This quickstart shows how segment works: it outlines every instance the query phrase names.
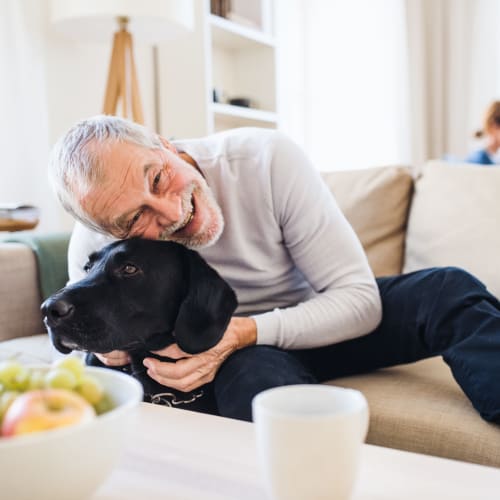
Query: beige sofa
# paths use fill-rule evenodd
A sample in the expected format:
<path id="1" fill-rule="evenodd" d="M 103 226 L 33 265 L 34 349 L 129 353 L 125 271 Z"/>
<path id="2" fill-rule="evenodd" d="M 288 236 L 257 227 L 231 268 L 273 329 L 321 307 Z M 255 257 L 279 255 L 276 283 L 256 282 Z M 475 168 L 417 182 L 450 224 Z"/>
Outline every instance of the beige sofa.
<path id="1" fill-rule="evenodd" d="M 324 174 L 325 179 L 360 238 L 376 275 L 380 276 L 439 265 L 455 265 L 466 268 L 485 282 L 492 293 L 500 297 L 500 269 L 496 261 L 500 248 L 500 238 L 497 223 L 500 219 L 500 169 L 429 162 L 418 172 L 402 167 L 387 167 Z M 374 444 L 500 467 L 500 426 L 482 421 L 454 380 L 448 367 L 439 357 L 408 365 L 399 366 L 363 375 L 334 380 L 333 384 L 355 387 L 363 391 L 369 401 L 371 418 L 367 441 Z M 0 243 L 0 341 L 0 358 L 18 355 L 28 361 L 49 361 L 54 355 L 46 335 L 32 336 L 43 331 L 39 310 L 40 299 L 36 259 L 29 247 L 15 243 Z"/>

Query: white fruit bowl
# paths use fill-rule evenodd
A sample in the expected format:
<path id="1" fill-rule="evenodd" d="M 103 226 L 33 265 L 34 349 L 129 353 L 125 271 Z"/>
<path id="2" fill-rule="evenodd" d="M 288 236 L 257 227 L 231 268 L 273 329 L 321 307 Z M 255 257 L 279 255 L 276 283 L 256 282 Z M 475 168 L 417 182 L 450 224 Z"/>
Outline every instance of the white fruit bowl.
<path id="1" fill-rule="evenodd" d="M 0 498 L 7 500 L 76 500 L 88 498 L 108 476 L 123 451 L 139 405 L 143 397 L 143 390 L 141 384 L 133 378 L 120 372 L 105 368 L 87 367 L 86 372 L 97 378 L 114 403 L 113 409 L 87 422 L 46 431 L 6 438 L 0 438 Z"/>

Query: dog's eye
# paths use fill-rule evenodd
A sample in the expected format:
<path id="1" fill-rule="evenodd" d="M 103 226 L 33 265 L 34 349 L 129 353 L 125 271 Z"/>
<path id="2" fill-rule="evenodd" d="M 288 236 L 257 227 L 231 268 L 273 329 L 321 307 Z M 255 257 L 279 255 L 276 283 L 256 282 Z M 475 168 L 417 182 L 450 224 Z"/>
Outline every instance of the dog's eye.
<path id="1" fill-rule="evenodd" d="M 92 266 L 93 265 L 89 262 L 88 262 L 84 265 L 83 270 L 86 274 L 87 273 L 89 272 Z"/>
<path id="2" fill-rule="evenodd" d="M 122 269 L 122 272 L 127 275 L 132 275 L 138 272 L 138 268 L 132 264 L 125 264 Z"/>

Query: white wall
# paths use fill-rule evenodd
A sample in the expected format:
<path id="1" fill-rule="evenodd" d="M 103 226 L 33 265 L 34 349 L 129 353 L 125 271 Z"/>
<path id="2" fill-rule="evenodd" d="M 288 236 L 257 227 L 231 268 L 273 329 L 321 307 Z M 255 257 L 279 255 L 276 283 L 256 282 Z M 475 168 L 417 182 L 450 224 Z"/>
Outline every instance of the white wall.
<path id="1" fill-rule="evenodd" d="M 368 0 L 276 0 L 276 34 L 278 42 L 278 101 L 280 117 L 280 128 L 305 149 L 315 166 L 321 170 L 337 170 L 409 161 L 409 144 L 403 131 L 407 114 L 407 91 L 406 68 L 402 67 L 406 60 L 402 0 L 385 0 L 379 3 Z"/>
<path id="2" fill-rule="evenodd" d="M 104 98 L 108 67 L 111 50 L 111 42 L 107 45 L 92 43 L 73 43 L 63 39 L 58 35 L 51 34 L 49 42 L 47 68 L 48 104 L 50 137 L 51 143 L 76 121 L 101 112 Z M 135 42 L 135 53 L 140 89 L 146 124 L 154 127 L 153 63 L 152 48 L 139 43 Z"/>
<path id="3" fill-rule="evenodd" d="M 44 163 L 48 152 L 45 71 L 45 52 L 46 30 L 43 4 L 28 0 L 22 3 L 11 0 L 3 0 L 0 4 L 0 165 L 0 203 L 32 203 L 38 205 L 48 199 L 49 192 L 45 179 Z"/>
<path id="4" fill-rule="evenodd" d="M 500 99 L 500 0 L 494 0 L 300 0 L 275 0 L 278 49 L 278 100 L 281 128 L 305 149 L 317 167 L 322 170 L 369 167 L 389 163 L 420 164 L 428 159 L 447 155 L 462 159 L 474 146 L 471 134 L 480 126 L 485 108 L 493 99 Z"/>
<path id="5" fill-rule="evenodd" d="M 476 15 L 471 21 L 470 28 L 474 34 L 473 45 L 471 49 L 473 57 L 471 92 L 468 113 L 468 124 L 469 142 L 466 148 L 471 149 L 475 142 L 472 138 L 473 132 L 482 125 L 483 112 L 493 99 L 500 100 L 500 37 L 497 30 L 500 25 L 500 2 L 496 0 L 474 0 L 477 6 Z M 461 153 L 460 149 L 457 153 Z"/>

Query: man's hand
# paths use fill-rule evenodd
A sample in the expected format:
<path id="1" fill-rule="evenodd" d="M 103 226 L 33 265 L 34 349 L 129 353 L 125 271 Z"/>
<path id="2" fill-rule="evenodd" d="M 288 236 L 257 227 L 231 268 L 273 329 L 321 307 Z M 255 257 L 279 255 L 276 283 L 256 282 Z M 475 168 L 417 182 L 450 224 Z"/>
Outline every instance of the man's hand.
<path id="1" fill-rule="evenodd" d="M 130 358 L 128 353 L 124 351 L 115 350 L 108 353 L 93 353 L 104 365 L 110 367 L 114 367 L 123 366 L 130 363 Z"/>
<path id="2" fill-rule="evenodd" d="M 154 353 L 178 360 L 174 362 L 163 362 L 153 358 L 146 358 L 143 363 L 148 369 L 148 375 L 162 385 L 186 392 L 192 391 L 203 385 L 212 381 L 221 365 L 234 351 L 256 343 L 257 330 L 255 321 L 251 318 L 233 317 L 227 329 L 219 343 L 212 348 L 199 354 L 193 355 L 183 352 L 176 343 Z"/>

